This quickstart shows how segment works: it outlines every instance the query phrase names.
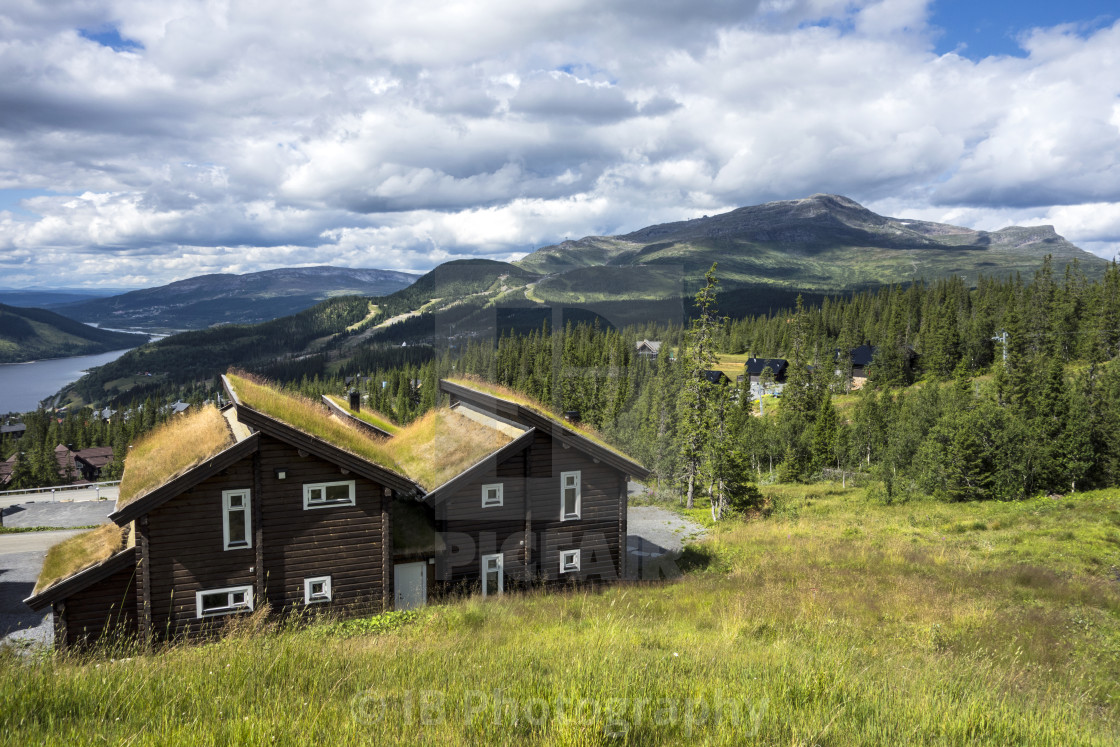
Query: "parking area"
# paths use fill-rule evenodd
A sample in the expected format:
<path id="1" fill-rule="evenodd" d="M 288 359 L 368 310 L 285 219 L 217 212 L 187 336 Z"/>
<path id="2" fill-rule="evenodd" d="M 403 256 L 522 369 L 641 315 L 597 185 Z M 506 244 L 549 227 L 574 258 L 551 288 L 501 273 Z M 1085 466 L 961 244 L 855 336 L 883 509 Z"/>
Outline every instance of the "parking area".
<path id="1" fill-rule="evenodd" d="M 33 612 L 23 602 L 32 592 L 48 548 L 54 544 L 84 531 L 80 529 L 12 534 L 0 535 L 0 642 L 9 641 L 21 644 L 47 643 L 51 641 L 52 620 L 50 611 Z"/>

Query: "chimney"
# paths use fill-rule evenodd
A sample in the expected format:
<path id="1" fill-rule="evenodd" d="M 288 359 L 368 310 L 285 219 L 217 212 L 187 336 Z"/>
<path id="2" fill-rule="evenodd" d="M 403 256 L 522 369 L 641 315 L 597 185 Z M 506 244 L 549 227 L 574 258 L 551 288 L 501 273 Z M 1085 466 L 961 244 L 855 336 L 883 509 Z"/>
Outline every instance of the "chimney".
<path id="1" fill-rule="evenodd" d="M 361 399 L 360 394 L 357 390 L 352 389 L 349 393 L 349 405 L 351 410 L 355 412 L 360 412 L 360 403 Z"/>

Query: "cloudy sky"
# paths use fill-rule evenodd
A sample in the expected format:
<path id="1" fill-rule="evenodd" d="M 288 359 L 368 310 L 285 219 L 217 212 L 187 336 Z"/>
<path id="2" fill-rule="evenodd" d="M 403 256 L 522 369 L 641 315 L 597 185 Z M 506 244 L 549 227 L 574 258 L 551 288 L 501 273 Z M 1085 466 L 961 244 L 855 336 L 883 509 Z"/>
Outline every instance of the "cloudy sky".
<path id="1" fill-rule="evenodd" d="M 0 8 L 0 286 L 149 286 L 208 272 L 241 272 L 311 263 L 424 271 L 447 259 L 469 256 L 513 258 L 542 245 L 591 234 L 612 234 L 746 205 L 825 192 L 845 194 L 882 213 L 993 229 L 1012 224 L 1047 223 L 1084 248 L 1111 259 L 1120 249 L 1120 19 L 1114 2 L 924 2 L 920 0 L 320 0 L 314 3 L 279 0 L 6 0 Z"/>

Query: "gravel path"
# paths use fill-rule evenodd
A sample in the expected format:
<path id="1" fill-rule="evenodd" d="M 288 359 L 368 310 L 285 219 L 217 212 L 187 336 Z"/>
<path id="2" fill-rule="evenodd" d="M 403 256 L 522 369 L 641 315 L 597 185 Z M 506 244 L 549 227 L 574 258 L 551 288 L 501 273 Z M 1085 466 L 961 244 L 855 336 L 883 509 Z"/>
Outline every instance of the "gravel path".
<path id="1" fill-rule="evenodd" d="M 680 574 L 676 561 L 685 543 L 698 540 L 703 536 L 704 530 L 701 526 L 666 509 L 654 506 L 636 506 L 628 508 L 627 565 L 627 577 L 633 579 L 652 580 L 660 578 L 672 578 Z"/>
<path id="2" fill-rule="evenodd" d="M 64 530 L 0 535 L 0 643 L 11 642 L 22 644 L 38 643 L 49 644 L 52 639 L 52 619 L 50 611 L 33 612 L 22 602 L 32 592 L 48 548 L 58 542 L 80 533 L 85 530 Z"/>

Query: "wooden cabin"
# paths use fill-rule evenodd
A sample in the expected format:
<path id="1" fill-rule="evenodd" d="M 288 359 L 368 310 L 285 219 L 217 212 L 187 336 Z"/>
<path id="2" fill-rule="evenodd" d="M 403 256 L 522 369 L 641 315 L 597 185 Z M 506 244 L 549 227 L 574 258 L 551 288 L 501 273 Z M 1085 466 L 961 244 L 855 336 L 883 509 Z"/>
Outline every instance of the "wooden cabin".
<path id="1" fill-rule="evenodd" d="M 516 588 L 614 582 L 625 576 L 627 481 L 648 474 L 644 468 L 587 432 L 513 392 L 461 379 L 439 383 L 451 402 L 386 437 L 358 425 L 344 408 L 329 409 L 232 375 L 224 380 L 232 403 L 220 412 L 210 407 L 176 420 L 158 434 L 173 443 L 176 432 L 209 417 L 213 438 L 200 440 L 190 466 L 137 493 L 128 489 L 130 473 L 146 474 L 139 450 L 127 461 L 121 497 L 111 518 L 120 532 L 64 578 L 42 578 L 27 603 L 33 610 L 53 606 L 57 646 L 83 645 L 111 634 L 134 635 L 145 641 L 203 637 L 267 602 L 271 615 L 334 613 L 350 615 L 416 607 L 452 590 L 494 595 Z"/>

